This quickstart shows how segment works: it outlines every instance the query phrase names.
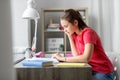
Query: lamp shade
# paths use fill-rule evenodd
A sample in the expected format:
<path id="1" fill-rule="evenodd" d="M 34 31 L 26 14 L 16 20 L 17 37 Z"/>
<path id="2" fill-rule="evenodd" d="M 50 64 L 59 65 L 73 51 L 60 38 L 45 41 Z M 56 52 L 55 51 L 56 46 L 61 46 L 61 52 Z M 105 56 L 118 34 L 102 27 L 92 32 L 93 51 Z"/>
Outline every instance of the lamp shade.
<path id="1" fill-rule="evenodd" d="M 39 19 L 40 17 L 38 12 L 33 8 L 27 8 L 24 12 L 22 16 L 22 18 L 27 19 Z"/>
<path id="2" fill-rule="evenodd" d="M 27 19 L 39 19 L 40 17 L 38 11 L 34 8 L 35 2 L 34 0 L 28 0 L 27 3 L 27 8 L 23 13 L 22 18 Z"/>

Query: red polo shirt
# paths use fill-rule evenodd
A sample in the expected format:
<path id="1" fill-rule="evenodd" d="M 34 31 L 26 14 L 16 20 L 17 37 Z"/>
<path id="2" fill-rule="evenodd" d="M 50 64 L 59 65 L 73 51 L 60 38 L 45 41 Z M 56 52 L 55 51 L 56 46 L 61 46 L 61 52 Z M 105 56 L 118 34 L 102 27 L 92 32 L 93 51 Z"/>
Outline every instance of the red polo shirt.
<path id="1" fill-rule="evenodd" d="M 102 45 L 101 42 L 100 38 L 99 37 L 94 30 L 88 27 L 84 29 L 81 34 L 77 35 L 78 34 L 74 34 L 73 37 L 76 47 L 77 50 L 79 55 L 85 54 L 84 53 L 85 44 L 90 43 L 94 44 L 94 49 L 91 59 L 88 63 L 92 66 L 92 70 L 94 71 L 101 72 L 107 74 L 105 73 L 109 73 L 113 71 L 113 65 L 112 64 L 106 55 Z"/>

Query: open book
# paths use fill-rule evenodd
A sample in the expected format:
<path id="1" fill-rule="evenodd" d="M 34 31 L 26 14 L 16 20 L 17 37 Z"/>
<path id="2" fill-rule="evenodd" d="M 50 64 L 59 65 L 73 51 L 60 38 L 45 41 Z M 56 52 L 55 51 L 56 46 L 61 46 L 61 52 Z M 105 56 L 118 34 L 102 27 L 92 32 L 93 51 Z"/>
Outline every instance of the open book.
<path id="1" fill-rule="evenodd" d="M 31 58 L 29 59 L 25 59 L 22 63 L 23 66 L 32 66 L 41 67 L 52 66 L 53 64 L 59 62 L 55 59 L 47 58 Z"/>

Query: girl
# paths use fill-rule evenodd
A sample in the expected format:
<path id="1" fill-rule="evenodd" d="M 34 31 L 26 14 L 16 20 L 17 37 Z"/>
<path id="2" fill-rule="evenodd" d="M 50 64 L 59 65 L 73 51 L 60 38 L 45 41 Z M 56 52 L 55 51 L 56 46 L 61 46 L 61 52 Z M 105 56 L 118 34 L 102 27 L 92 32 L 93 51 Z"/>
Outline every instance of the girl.
<path id="1" fill-rule="evenodd" d="M 65 11 L 65 15 L 62 17 L 61 18 L 61 24 L 64 29 L 64 31 L 67 35 L 69 39 L 71 48 L 71 50 L 73 57 L 63 57 L 58 53 L 55 54 L 51 57 L 55 58 L 60 61 L 71 62 L 82 62 L 90 64 L 92 66 L 93 80 L 113 80 L 114 76 L 114 69 L 112 64 L 106 55 L 104 50 L 100 39 L 98 35 L 92 28 L 88 27 L 84 21 L 83 21 L 82 17 L 79 12 L 72 9 L 69 9 Z"/>

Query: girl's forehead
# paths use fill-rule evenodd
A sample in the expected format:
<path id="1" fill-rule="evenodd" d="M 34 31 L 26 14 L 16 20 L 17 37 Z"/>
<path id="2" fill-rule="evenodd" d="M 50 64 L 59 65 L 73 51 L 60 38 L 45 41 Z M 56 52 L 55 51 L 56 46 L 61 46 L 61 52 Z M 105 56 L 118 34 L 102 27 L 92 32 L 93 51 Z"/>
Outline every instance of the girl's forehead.
<path id="1" fill-rule="evenodd" d="M 61 19 L 61 24 L 68 24 L 69 22 L 68 21 L 63 19 L 62 21 Z"/>

